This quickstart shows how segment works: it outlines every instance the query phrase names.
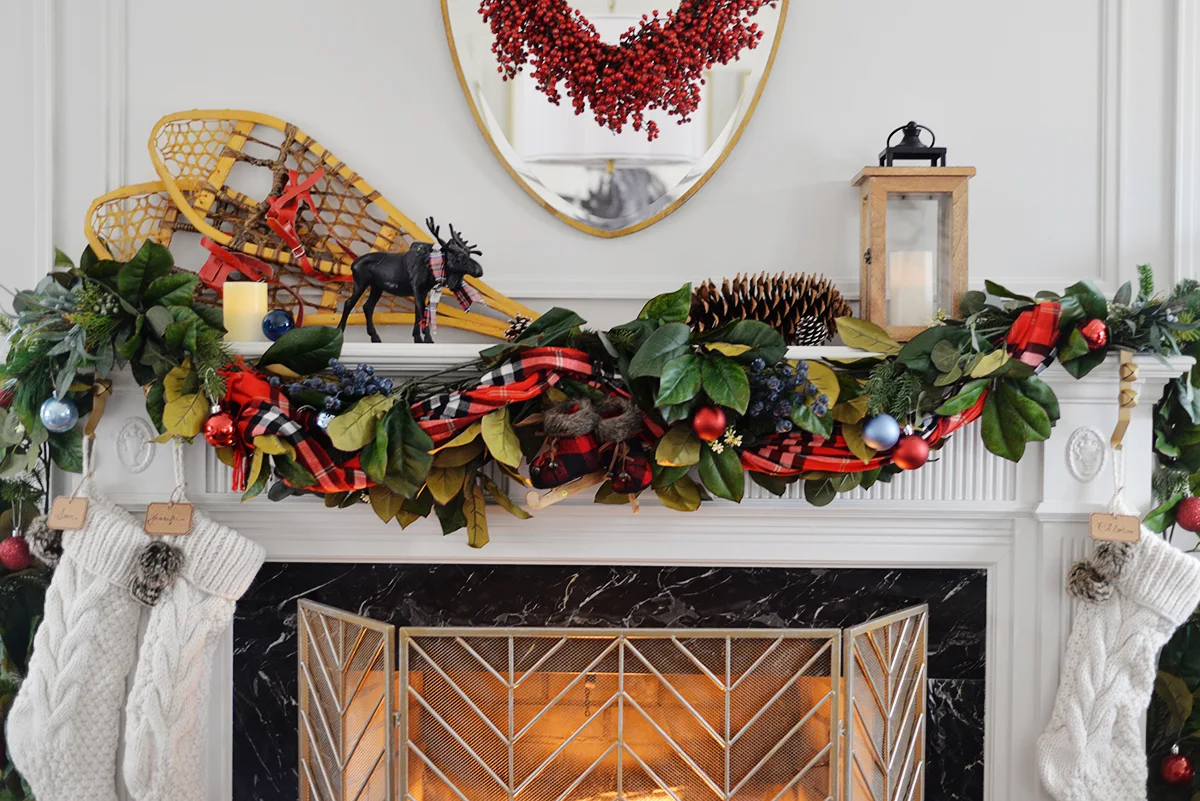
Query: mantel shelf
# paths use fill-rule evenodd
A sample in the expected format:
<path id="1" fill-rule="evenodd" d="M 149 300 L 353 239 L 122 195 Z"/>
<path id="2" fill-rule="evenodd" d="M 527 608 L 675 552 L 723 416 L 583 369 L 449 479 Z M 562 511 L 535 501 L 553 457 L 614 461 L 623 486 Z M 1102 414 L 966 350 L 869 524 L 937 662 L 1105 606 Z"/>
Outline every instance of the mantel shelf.
<path id="1" fill-rule="evenodd" d="M 486 345 L 468 343 L 446 344 L 386 343 L 349 342 L 344 344 L 341 359 L 348 364 L 367 363 L 386 373 L 406 375 L 419 375 L 446 369 L 473 361 Z M 1142 380 L 1166 381 L 1184 373 L 1195 363 L 1190 357 L 1172 357 L 1164 360 L 1147 354 L 1135 358 Z M 790 347 L 787 352 L 788 359 L 827 360 L 844 360 L 868 357 L 874 354 L 843 346 L 822 347 Z M 1108 383 L 1115 379 L 1118 361 L 1114 356 L 1085 379 L 1081 383 Z M 261 356 L 272 343 L 268 342 L 230 343 L 233 351 L 251 359 Z M 1044 377 L 1053 385 L 1076 383 L 1060 367 L 1054 366 Z"/>

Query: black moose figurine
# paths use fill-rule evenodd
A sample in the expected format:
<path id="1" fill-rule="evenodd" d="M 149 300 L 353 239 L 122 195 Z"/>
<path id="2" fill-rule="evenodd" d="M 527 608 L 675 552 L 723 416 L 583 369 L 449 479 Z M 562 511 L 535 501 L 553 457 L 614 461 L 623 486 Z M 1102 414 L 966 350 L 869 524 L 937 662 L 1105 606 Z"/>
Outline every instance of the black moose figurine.
<path id="1" fill-rule="evenodd" d="M 372 252 L 359 257 L 352 263 L 353 289 L 351 296 L 345 303 L 339 329 L 344 331 L 348 319 L 364 292 L 371 291 L 363 307 L 367 330 L 372 342 L 381 342 L 373 322 L 373 313 L 380 298 L 384 293 L 413 299 L 415 319 L 413 330 L 414 343 L 432 343 L 438 305 L 443 288 L 448 288 L 454 293 L 459 304 L 465 311 L 474 303 L 482 301 L 477 292 L 464 280 L 464 276 L 481 277 L 484 270 L 473 257 L 483 253 L 468 242 L 450 225 L 451 238 L 448 242 L 440 238 L 440 228 L 431 216 L 425 223 L 441 248 L 436 251 L 431 243 L 416 242 L 404 253 Z"/>

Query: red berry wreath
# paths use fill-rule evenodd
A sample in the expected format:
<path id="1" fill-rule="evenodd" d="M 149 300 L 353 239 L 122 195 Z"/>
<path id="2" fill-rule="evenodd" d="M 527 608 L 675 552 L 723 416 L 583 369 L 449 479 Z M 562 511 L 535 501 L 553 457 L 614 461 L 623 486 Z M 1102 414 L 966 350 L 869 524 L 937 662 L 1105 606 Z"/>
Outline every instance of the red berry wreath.
<path id="1" fill-rule="evenodd" d="M 505 79 L 513 78 L 528 63 L 538 88 L 557 106 L 562 99 L 557 87 L 563 81 L 577 115 L 590 108 L 598 124 L 619 133 L 631 118 L 634 130 L 645 129 L 650 141 L 658 137 L 658 125 L 643 115 L 648 109 L 662 109 L 685 124 L 699 105 L 703 71 L 737 59 L 744 48 L 755 49 L 764 35 L 752 18 L 765 6 L 776 7 L 778 0 L 681 0 L 677 10 L 643 15 L 640 27 L 628 29 L 617 46 L 605 43 L 591 23 L 565 0 L 481 0 L 480 13 L 496 38 L 492 48 Z"/>

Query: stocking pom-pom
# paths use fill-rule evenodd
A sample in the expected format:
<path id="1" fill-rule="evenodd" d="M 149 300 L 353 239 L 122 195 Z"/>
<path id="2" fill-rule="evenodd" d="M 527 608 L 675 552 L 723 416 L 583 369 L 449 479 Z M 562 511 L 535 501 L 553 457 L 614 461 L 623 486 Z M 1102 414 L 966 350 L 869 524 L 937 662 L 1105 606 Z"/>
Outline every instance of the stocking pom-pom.
<path id="1" fill-rule="evenodd" d="M 547 410 L 544 419 L 544 430 L 548 437 L 567 438 L 583 436 L 593 431 L 599 418 L 599 413 L 588 398 L 580 398 L 562 402 Z"/>
<path id="2" fill-rule="evenodd" d="M 63 555 L 63 531 L 49 528 L 46 515 L 40 515 L 29 524 L 24 534 L 31 552 L 38 560 L 47 565 L 53 567 L 57 565 Z"/>
<path id="3" fill-rule="evenodd" d="M 1080 560 L 1073 565 L 1069 573 L 1067 585 L 1067 591 L 1071 596 L 1089 603 L 1101 603 L 1110 599 L 1114 591 L 1110 581 L 1096 569 L 1090 561 Z"/>
<path id="4" fill-rule="evenodd" d="M 596 435 L 601 442 L 623 442 L 633 437 L 641 430 L 643 423 L 641 411 L 636 405 L 626 398 L 615 396 L 605 400 L 599 410 L 600 418 L 596 426 Z"/>
<path id="5" fill-rule="evenodd" d="M 131 581 L 130 590 L 134 598 L 147 605 L 155 605 L 164 591 L 182 570 L 185 562 L 183 551 L 177 547 L 162 541 L 154 541 L 144 548 L 138 558 L 135 574 Z"/>
<path id="6" fill-rule="evenodd" d="M 1118 579 L 1131 556 L 1133 547 L 1131 543 L 1119 542 L 1103 542 L 1097 546 L 1090 561 L 1096 572 L 1109 581 L 1114 581 Z"/>

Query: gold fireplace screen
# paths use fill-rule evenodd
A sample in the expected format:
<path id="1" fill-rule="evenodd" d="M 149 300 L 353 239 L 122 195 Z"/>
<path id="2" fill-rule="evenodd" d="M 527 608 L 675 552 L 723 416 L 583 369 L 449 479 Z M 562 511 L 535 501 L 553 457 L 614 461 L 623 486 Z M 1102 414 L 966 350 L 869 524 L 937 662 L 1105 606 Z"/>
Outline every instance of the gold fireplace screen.
<path id="1" fill-rule="evenodd" d="M 928 607 L 916 607 L 848 629 L 742 630 L 400 628 L 302 600 L 299 605 L 300 801 L 835 801 L 915 801 L 923 798 Z"/>

